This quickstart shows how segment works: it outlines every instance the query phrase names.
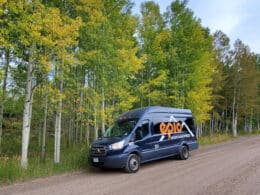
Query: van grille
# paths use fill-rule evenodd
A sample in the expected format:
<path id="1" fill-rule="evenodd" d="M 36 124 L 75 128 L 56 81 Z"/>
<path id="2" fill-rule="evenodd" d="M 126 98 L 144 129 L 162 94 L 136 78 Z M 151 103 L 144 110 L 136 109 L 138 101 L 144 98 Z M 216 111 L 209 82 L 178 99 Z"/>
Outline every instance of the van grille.
<path id="1" fill-rule="evenodd" d="M 96 156 L 105 156 L 106 155 L 106 151 L 105 146 L 101 145 L 93 145 L 91 149 L 91 155 Z"/>

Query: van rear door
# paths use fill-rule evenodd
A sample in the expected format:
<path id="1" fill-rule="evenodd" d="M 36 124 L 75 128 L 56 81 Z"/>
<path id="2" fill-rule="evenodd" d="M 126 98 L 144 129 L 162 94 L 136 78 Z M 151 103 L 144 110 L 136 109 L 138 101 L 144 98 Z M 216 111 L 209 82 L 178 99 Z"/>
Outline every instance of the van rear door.
<path id="1" fill-rule="evenodd" d="M 153 139 L 155 139 L 153 143 L 156 153 L 157 158 L 160 158 L 174 154 L 174 149 L 172 144 L 172 140 L 167 136 L 169 135 L 165 133 L 162 133 L 160 127 L 161 129 L 164 124 L 165 126 L 165 128 L 170 121 L 170 119 L 169 114 L 163 113 L 154 113 L 153 117 L 152 134 Z"/>
<path id="2" fill-rule="evenodd" d="M 175 118 L 173 114 L 168 113 L 166 114 L 161 114 L 159 118 L 154 118 L 153 133 L 157 136 L 158 142 L 158 158 L 163 157 L 170 156 L 174 155 L 178 153 L 178 149 L 182 139 L 181 140 L 182 130 L 182 121 L 179 120 Z"/>

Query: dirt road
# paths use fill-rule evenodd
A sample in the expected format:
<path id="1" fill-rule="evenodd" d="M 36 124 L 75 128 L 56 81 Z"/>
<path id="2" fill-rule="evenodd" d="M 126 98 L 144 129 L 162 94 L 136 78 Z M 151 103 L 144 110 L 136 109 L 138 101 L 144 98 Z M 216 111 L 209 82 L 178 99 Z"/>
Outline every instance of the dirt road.
<path id="1" fill-rule="evenodd" d="M 59 195 L 76 194 L 112 194 L 110 195 L 123 194 L 154 194 L 159 195 L 163 194 L 167 195 L 174 194 L 248 194 L 256 194 L 260 195 L 260 135 L 253 137 L 243 137 L 227 143 L 203 147 L 196 151 L 192 152 L 190 158 L 186 161 L 167 159 L 142 165 L 138 173 L 134 174 L 127 174 L 121 171 L 101 171 L 94 169 L 89 172 L 81 172 L 56 176 L 19 183 L 13 185 L 0 188 L 0 195 L 11 194 L 34 194 L 38 195 L 45 194 L 51 195 L 55 194 Z"/>

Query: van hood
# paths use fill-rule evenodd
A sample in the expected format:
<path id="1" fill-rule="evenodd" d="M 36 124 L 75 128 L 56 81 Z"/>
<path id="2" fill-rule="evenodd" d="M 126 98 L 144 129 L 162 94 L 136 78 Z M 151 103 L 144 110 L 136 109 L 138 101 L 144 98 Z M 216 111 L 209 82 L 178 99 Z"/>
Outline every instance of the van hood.
<path id="1" fill-rule="evenodd" d="M 106 146 L 120 141 L 124 138 L 122 137 L 114 137 L 112 138 L 101 138 L 95 141 L 92 145 L 106 145 Z"/>

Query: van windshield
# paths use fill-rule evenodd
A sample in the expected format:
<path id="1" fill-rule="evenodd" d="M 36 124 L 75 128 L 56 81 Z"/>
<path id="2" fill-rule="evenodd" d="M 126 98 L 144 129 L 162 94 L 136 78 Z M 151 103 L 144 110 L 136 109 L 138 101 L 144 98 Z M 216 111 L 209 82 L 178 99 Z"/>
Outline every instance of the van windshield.
<path id="1" fill-rule="evenodd" d="M 139 119 L 132 119 L 128 120 L 123 120 L 115 122 L 114 125 L 113 125 L 106 130 L 103 136 L 104 138 L 119 137 L 127 136 L 133 129 L 135 126 L 138 120 Z"/>

